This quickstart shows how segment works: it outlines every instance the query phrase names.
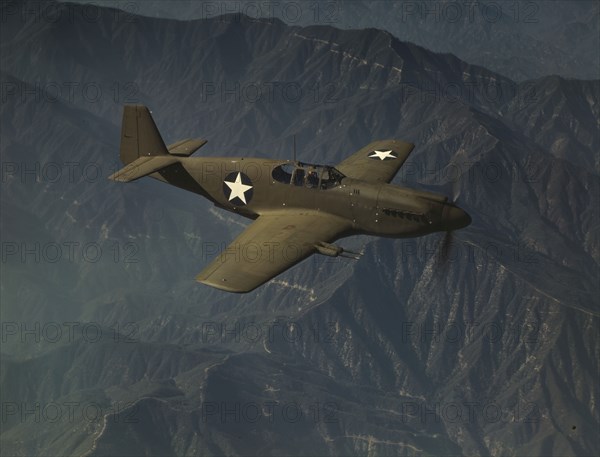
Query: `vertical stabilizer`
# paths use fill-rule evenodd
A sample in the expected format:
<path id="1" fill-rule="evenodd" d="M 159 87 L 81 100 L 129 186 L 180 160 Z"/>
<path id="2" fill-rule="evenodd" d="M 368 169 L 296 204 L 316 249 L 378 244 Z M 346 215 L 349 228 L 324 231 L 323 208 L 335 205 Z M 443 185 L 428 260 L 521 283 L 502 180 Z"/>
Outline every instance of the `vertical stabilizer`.
<path id="1" fill-rule="evenodd" d="M 129 164 L 140 157 L 151 156 L 167 155 L 168 151 L 164 143 L 147 107 L 142 105 L 126 105 L 124 108 L 121 134 L 120 155 L 121 161 L 125 164 Z"/>

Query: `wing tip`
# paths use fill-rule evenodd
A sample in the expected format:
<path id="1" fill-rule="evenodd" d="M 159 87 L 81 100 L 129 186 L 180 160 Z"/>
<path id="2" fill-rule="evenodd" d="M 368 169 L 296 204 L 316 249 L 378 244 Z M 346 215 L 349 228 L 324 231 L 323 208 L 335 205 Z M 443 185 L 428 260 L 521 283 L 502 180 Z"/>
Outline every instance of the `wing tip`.
<path id="1" fill-rule="evenodd" d="M 242 294 L 250 292 L 257 287 L 247 288 L 242 288 L 231 285 L 226 282 L 225 278 L 221 282 L 209 279 L 208 277 L 205 277 L 200 274 L 194 279 L 198 282 L 211 287 L 228 292 Z"/>

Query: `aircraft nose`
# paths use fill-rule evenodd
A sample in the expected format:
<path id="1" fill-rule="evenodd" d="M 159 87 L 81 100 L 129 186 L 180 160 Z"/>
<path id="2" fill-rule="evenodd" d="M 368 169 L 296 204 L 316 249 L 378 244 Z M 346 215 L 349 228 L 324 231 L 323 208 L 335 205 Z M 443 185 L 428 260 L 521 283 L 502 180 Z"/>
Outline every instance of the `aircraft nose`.
<path id="1" fill-rule="evenodd" d="M 447 231 L 461 229 L 470 225 L 472 220 L 468 213 L 456 206 L 452 205 L 446 205 L 444 209 L 443 225 L 443 229 Z"/>

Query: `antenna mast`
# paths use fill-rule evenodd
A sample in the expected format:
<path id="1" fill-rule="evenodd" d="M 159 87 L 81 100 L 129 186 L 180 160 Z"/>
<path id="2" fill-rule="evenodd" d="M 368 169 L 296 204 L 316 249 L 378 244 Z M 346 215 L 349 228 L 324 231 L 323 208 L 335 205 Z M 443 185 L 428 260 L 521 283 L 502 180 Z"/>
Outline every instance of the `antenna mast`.
<path id="1" fill-rule="evenodd" d="M 293 138 L 293 159 L 295 163 L 296 161 L 296 136 L 294 133 Z"/>

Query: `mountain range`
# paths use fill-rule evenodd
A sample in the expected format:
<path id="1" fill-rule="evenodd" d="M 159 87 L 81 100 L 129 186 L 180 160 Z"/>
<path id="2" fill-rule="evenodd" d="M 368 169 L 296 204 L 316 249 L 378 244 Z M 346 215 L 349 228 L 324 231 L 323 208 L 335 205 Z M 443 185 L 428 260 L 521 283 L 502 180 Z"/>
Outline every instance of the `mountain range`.
<path id="1" fill-rule="evenodd" d="M 89 8 L 87 15 L 93 18 L 97 13 L 94 9 L 101 5 L 119 8 L 131 14 L 182 20 L 205 19 L 224 14 L 244 14 L 254 18 L 276 17 L 292 26 L 326 25 L 346 29 L 376 28 L 388 31 L 400 40 L 411 42 L 437 52 L 451 53 L 468 62 L 480 65 L 518 81 L 523 81 L 550 75 L 583 79 L 600 79 L 600 5 L 595 0 L 510 1 L 430 0 L 408 1 L 370 1 L 356 0 L 345 2 L 328 0 L 288 1 L 220 0 L 215 2 L 146 0 L 142 2 L 114 0 L 78 0 Z"/>
<path id="2" fill-rule="evenodd" d="M 1 210 L 2 430 L 0 441 L 2 455 L 593 455 L 598 448 L 599 290 L 599 81 L 547 76 L 519 82 L 449 54 L 436 53 L 377 29 L 345 30 L 326 25 L 290 26 L 276 19 L 259 19 L 237 14 L 186 21 L 138 16 L 103 7 L 91 18 L 79 4 L 3 1 L 0 54 L 3 103 L 0 107 L 2 174 Z M 404 240 L 352 237 L 338 243 L 365 253 L 358 262 L 314 256 L 251 293 L 236 296 L 197 284 L 193 277 L 249 223 L 194 195 L 149 179 L 123 185 L 105 179 L 117 169 L 122 104 L 147 104 L 167 144 L 198 135 L 209 140 L 197 155 L 292 158 L 292 137 L 296 137 L 299 160 L 333 165 L 375 139 L 398 138 L 417 145 L 393 183 L 448 194 L 472 215 L 473 225 L 454 234 L 448 259 L 440 253 L 443 234 Z"/>

